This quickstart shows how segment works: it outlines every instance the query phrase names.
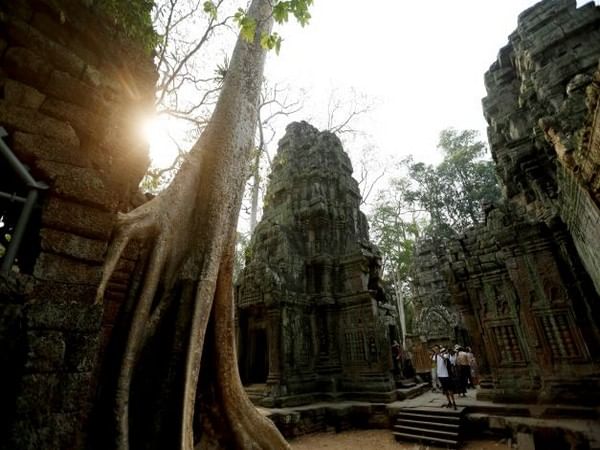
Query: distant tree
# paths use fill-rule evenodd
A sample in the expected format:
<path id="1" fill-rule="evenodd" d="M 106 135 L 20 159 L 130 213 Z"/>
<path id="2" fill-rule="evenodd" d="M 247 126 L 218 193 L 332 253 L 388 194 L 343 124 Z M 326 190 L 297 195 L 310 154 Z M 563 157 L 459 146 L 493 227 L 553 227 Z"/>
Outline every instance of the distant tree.
<path id="1" fill-rule="evenodd" d="M 107 428 L 101 448 L 180 449 L 184 450 L 218 448 L 281 449 L 289 447 L 273 424 L 254 407 L 244 392 L 238 373 L 234 342 L 232 283 L 236 225 L 253 146 L 266 48 L 277 48 L 281 39 L 270 31 L 273 19 L 284 23 L 291 14 L 303 25 L 309 20 L 308 7 L 313 0 L 253 0 L 247 12 L 240 10 L 233 17 L 240 26 L 240 34 L 214 110 L 201 135 L 188 154 L 169 186 L 153 199 L 128 213 L 119 215 L 113 237 L 108 250 L 96 301 L 102 303 L 107 285 L 128 242 L 133 239 L 142 241 L 148 256 L 143 270 L 136 274 L 130 295 L 123 309 L 122 348 L 117 347 L 108 356 L 115 359 L 114 377 L 106 380 L 104 397 L 113 399 L 108 409 L 109 418 L 100 422 Z M 203 7 L 205 11 L 215 5 L 208 0 Z"/>
<path id="2" fill-rule="evenodd" d="M 411 268 L 415 245 L 418 239 L 426 235 L 438 241 L 455 236 L 469 226 L 482 223 L 484 219 L 481 203 L 498 201 L 500 194 L 492 161 L 483 159 L 486 152 L 485 144 L 477 139 L 477 133 L 472 130 L 459 131 L 448 129 L 441 132 L 438 148 L 442 151 L 444 158 L 437 166 L 416 162 L 410 156 L 399 165 L 404 174 L 391 180 L 388 189 L 380 193 L 374 205 L 370 219 L 372 236 L 383 254 L 384 275 L 392 284 L 397 299 L 403 334 L 410 322 L 406 320 L 405 307 L 411 312 L 409 292 Z"/>
<path id="3" fill-rule="evenodd" d="M 421 162 L 416 163 L 410 158 L 403 163 L 408 169 L 408 175 L 412 182 L 408 198 L 430 214 L 430 222 L 427 233 L 432 237 L 441 238 L 454 236 L 470 226 L 482 223 L 484 219 L 482 204 L 497 202 L 500 198 L 500 191 L 495 174 L 494 164 L 491 160 L 483 158 L 487 150 L 486 145 L 477 139 L 478 133 L 473 130 L 458 131 L 453 129 L 447 129 L 441 132 L 438 147 L 442 152 L 444 157 L 441 163 L 435 167 Z"/>
<path id="4" fill-rule="evenodd" d="M 410 277 L 410 271 L 415 243 L 426 223 L 423 218 L 423 212 L 413 200 L 410 189 L 410 180 L 406 178 L 396 178 L 390 182 L 388 189 L 380 193 L 373 207 L 373 211 L 370 217 L 371 235 L 382 253 L 382 262 L 384 274 L 384 278 L 390 282 L 393 289 L 401 325 L 402 337 L 402 343 L 404 346 L 407 327 L 406 313 L 406 303 L 410 296 L 408 292 Z"/>

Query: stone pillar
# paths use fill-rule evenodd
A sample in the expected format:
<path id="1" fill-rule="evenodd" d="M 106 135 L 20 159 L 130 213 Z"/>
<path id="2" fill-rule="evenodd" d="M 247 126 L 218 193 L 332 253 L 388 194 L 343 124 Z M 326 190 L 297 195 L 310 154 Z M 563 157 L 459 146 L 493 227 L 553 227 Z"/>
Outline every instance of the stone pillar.
<path id="1" fill-rule="evenodd" d="M 268 351 L 269 371 L 267 379 L 267 383 L 271 397 L 279 394 L 279 389 L 281 382 L 281 363 L 282 359 L 281 350 L 281 316 L 282 314 L 281 309 L 276 308 L 267 310 L 267 331 Z"/>

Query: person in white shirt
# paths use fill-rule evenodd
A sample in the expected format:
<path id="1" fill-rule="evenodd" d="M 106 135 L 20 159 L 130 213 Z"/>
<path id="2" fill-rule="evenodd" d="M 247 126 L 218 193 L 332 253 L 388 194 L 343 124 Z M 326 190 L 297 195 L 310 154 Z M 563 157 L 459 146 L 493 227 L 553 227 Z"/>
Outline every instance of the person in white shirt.
<path id="1" fill-rule="evenodd" d="M 440 349 L 438 345 L 433 346 L 434 354 L 434 358 L 435 358 L 437 375 L 442 387 L 442 390 L 448 401 L 448 403 L 445 407 L 449 407 L 457 408 L 454 398 L 454 389 L 446 361 L 449 357 L 449 356 L 445 348 Z M 449 360 L 447 364 L 450 364 Z"/>

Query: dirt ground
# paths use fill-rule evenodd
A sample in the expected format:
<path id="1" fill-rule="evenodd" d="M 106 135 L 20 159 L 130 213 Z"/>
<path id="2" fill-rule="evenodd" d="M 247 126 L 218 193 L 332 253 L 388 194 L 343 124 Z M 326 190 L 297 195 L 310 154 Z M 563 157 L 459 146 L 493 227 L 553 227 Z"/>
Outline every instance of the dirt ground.
<path id="1" fill-rule="evenodd" d="M 293 450 L 317 450 L 321 449 L 334 450 L 366 450 L 370 449 L 379 450 L 426 450 L 443 449 L 444 447 L 425 446 L 416 444 L 398 442 L 394 438 L 390 430 L 353 430 L 340 433 L 329 432 L 325 433 L 317 433 L 299 437 L 291 440 L 289 442 Z M 461 450 L 507 450 L 511 448 L 505 443 L 497 441 L 470 441 L 461 446 Z"/>

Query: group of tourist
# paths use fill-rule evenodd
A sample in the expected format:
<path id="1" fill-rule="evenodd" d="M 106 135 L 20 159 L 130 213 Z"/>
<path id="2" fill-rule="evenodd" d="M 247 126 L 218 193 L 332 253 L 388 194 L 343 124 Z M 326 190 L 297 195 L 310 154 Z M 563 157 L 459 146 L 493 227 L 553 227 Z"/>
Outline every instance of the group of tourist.
<path id="1" fill-rule="evenodd" d="M 477 364 L 476 359 L 472 352 L 470 347 L 463 347 L 457 344 L 453 348 L 447 348 L 434 345 L 431 350 L 431 373 L 432 387 L 434 391 L 441 389 L 449 402 L 444 406 L 456 409 L 454 394 L 465 397 L 468 388 L 473 388 L 478 384 L 477 373 Z"/>

